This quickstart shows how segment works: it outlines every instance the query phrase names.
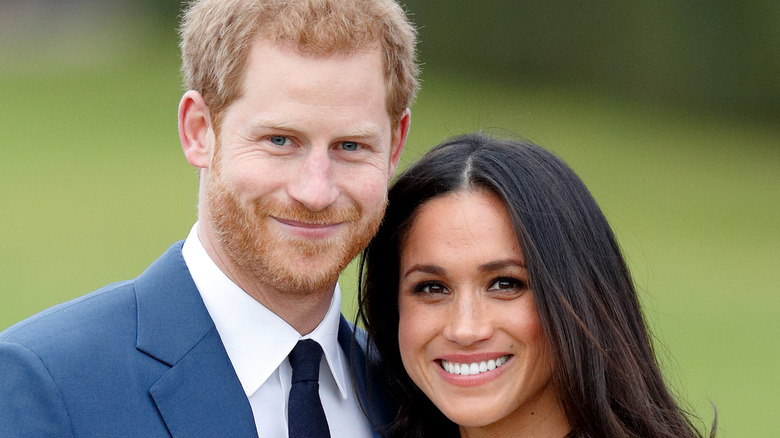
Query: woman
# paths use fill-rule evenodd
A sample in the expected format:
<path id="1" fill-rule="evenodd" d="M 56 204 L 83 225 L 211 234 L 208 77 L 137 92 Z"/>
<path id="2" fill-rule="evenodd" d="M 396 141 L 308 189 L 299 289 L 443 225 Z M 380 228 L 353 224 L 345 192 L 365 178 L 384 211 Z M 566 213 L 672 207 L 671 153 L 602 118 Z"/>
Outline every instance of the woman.
<path id="1" fill-rule="evenodd" d="M 380 230 L 362 256 L 358 316 L 376 346 L 393 393 L 401 405 L 392 433 L 397 436 L 490 436 L 595 437 L 701 437 L 667 389 L 657 365 L 630 275 L 609 225 L 584 184 L 562 161 L 535 145 L 471 134 L 438 145 L 399 177 L 389 192 L 389 206 Z"/>

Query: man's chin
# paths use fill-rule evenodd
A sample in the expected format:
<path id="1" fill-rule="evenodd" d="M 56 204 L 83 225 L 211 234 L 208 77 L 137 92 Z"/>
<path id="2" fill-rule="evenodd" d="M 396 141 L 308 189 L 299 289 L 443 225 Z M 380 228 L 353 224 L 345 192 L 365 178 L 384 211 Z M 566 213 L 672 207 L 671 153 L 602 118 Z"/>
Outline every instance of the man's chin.
<path id="1" fill-rule="evenodd" d="M 332 290 L 341 272 L 350 261 L 343 262 L 344 256 L 336 254 L 326 249 L 310 253 L 290 248 L 282 253 L 261 255 L 260 263 L 255 264 L 255 273 L 259 280 L 276 288 L 283 292 L 302 294 L 319 292 L 325 290 Z"/>
<path id="2" fill-rule="evenodd" d="M 294 271 L 287 267 L 283 271 L 271 273 L 271 278 L 264 279 L 284 293 L 299 295 L 308 295 L 332 291 L 338 279 L 338 273 L 334 275 L 332 272 L 311 274 L 311 272 L 302 271 Z M 269 274 L 268 272 L 263 274 Z M 267 277 L 267 275 L 262 276 Z"/>

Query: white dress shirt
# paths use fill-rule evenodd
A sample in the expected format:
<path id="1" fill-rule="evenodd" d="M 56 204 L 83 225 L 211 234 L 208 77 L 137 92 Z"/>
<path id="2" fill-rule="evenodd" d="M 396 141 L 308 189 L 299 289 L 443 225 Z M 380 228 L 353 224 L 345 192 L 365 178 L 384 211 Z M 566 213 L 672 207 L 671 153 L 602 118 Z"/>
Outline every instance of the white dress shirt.
<path id="1" fill-rule="evenodd" d="M 345 355 L 337 340 L 340 317 L 340 291 L 337 284 L 326 315 L 313 332 L 302 336 L 289 324 L 255 300 L 229 279 L 217 266 L 206 252 L 197 234 L 197 222 L 193 227 L 182 248 L 183 257 L 223 343 L 241 384 L 250 402 L 259 437 L 287 437 L 287 404 L 291 383 L 291 368 L 287 357 L 299 339 L 312 339 L 319 343 L 324 352 L 320 367 L 319 392 L 332 437 L 371 437 L 371 430 L 358 402 Z"/>

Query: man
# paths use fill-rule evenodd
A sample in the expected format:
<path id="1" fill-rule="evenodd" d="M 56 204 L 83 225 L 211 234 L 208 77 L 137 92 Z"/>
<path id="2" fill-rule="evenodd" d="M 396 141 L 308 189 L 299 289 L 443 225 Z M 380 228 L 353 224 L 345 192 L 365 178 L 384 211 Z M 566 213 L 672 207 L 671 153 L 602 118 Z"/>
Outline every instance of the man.
<path id="1" fill-rule="evenodd" d="M 225 436 L 327 436 L 371 436 L 389 417 L 365 378 L 366 359 L 341 313 L 337 276 L 374 234 L 383 215 L 388 181 L 396 168 L 410 125 L 409 107 L 417 88 L 414 48 L 415 32 L 401 8 L 392 0 L 204 0 L 193 2 L 183 16 L 181 49 L 187 90 L 180 103 L 178 115 L 180 138 L 187 161 L 200 170 L 198 220 L 184 243 L 175 244 L 135 280 L 114 284 L 81 298 L 49 309 L 6 330 L 0 337 L 0 436 Z M 297 378 L 302 362 L 313 363 L 315 378 Z"/>

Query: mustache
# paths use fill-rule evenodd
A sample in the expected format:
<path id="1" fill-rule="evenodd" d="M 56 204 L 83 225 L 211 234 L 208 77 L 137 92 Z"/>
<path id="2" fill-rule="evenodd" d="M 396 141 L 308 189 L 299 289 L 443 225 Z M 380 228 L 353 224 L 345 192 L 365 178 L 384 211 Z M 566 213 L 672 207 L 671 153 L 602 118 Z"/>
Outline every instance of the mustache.
<path id="1" fill-rule="evenodd" d="M 339 207 L 329 206 L 322 210 L 316 211 L 309 210 L 302 204 L 295 202 L 284 202 L 279 200 L 269 199 L 260 199 L 255 202 L 254 210 L 256 215 L 260 217 L 265 216 L 269 216 L 280 219 L 314 225 L 325 225 L 339 223 L 357 222 L 361 216 L 360 208 L 354 203 Z"/>

